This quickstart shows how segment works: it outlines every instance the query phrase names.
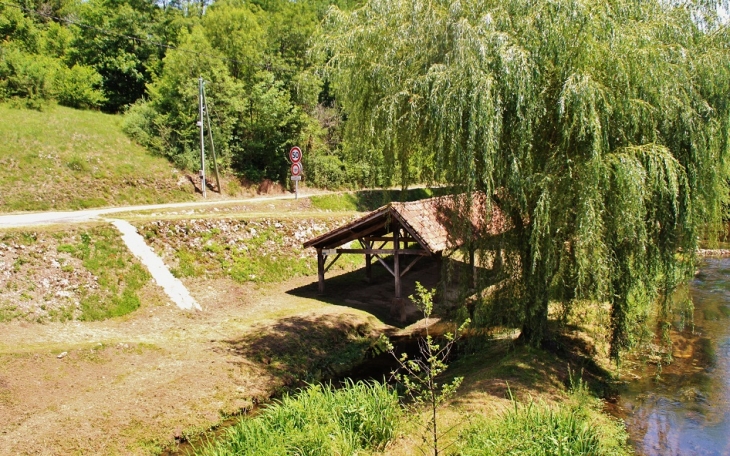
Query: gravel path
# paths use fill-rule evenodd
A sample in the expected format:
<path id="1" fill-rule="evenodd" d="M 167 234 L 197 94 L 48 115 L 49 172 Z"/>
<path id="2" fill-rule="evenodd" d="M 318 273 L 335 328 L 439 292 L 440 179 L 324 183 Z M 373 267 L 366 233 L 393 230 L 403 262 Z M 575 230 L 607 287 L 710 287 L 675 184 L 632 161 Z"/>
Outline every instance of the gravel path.
<path id="1" fill-rule="evenodd" d="M 261 202 L 275 200 L 294 199 L 294 195 L 288 195 L 258 197 L 238 199 L 175 203 L 107 208 L 73 211 L 57 211 L 0 215 L 0 229 L 40 225 L 74 223 L 82 223 L 97 220 L 106 215 L 125 212 L 168 209 L 212 206 L 224 204 L 231 204 Z M 299 195 L 304 198 L 309 195 Z"/>
<path id="2" fill-rule="evenodd" d="M 190 294 L 187 289 L 180 280 L 173 276 L 168 268 L 161 259 L 146 243 L 143 237 L 139 235 L 136 228 L 128 222 L 114 219 L 110 221 L 122 234 L 122 239 L 130 250 L 147 268 L 158 285 L 163 288 L 165 292 L 178 307 L 184 310 L 201 310 L 200 306 Z"/>

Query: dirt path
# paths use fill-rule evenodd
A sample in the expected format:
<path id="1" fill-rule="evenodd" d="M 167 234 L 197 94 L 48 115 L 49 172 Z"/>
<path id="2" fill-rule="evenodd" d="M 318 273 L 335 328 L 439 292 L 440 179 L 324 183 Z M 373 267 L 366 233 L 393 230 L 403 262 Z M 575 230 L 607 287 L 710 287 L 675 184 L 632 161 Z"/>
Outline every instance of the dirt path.
<path id="1" fill-rule="evenodd" d="M 380 324 L 364 312 L 286 293 L 310 283 L 312 278 L 298 278 L 283 284 L 259 288 L 226 280 L 210 281 L 190 280 L 186 283 L 195 299 L 204 306 L 202 312 L 180 312 L 174 305 L 145 305 L 129 316 L 101 322 L 81 322 L 40 324 L 20 322 L 2 324 L 0 334 L 0 424 L 0 455 L 33 454 L 153 454 L 183 435 L 196 433 L 216 423 L 227 414 L 234 413 L 264 399 L 284 384 L 272 361 L 258 359 L 245 350 L 247 334 L 259 335 L 288 319 L 315 331 L 328 327 L 336 332 L 338 325 Z M 166 302 L 159 287 L 147 285 L 145 302 Z"/>

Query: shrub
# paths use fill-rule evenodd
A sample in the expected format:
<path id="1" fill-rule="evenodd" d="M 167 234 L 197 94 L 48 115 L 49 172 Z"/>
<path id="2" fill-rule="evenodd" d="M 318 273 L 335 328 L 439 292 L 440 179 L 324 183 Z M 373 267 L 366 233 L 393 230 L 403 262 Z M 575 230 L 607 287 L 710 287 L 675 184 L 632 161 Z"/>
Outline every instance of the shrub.
<path id="1" fill-rule="evenodd" d="M 100 88 L 102 84 L 102 76 L 97 73 L 93 68 L 81 65 L 75 65 L 70 68 L 64 67 L 60 67 L 56 73 L 53 83 L 53 89 L 55 97 L 60 104 L 70 107 L 77 108 L 93 108 L 98 107 L 107 99 Z"/>
<path id="2" fill-rule="evenodd" d="M 317 187 L 332 189 L 338 189 L 344 187 L 348 184 L 347 175 L 344 163 L 337 156 L 331 155 L 317 155 L 308 159 L 305 168 L 308 182 Z"/>
<path id="3" fill-rule="evenodd" d="M 158 114 L 147 102 L 141 100 L 131 106 L 123 117 L 122 126 L 123 132 L 133 140 L 145 147 L 157 153 L 163 154 L 165 141 L 162 134 L 156 126 Z"/>
<path id="4" fill-rule="evenodd" d="M 53 76 L 59 66 L 59 62 L 53 58 L 41 55 L 33 55 L 12 46 L 0 47 L 0 95 L 4 98 L 18 98 L 27 99 L 31 105 L 36 100 L 46 100 L 51 98 Z"/>

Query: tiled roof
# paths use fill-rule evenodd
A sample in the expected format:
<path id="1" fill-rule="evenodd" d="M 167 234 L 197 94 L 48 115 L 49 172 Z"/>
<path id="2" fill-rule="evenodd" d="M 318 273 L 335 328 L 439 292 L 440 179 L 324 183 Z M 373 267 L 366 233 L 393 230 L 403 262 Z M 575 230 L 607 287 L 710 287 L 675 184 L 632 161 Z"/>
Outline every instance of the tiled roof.
<path id="1" fill-rule="evenodd" d="M 389 226 L 391 217 L 395 218 L 418 240 L 421 245 L 432 253 L 437 253 L 447 249 L 458 247 L 464 243 L 464 239 L 457 239 L 458 233 L 471 232 L 475 234 L 485 232 L 491 235 L 499 234 L 507 230 L 507 222 L 504 216 L 494 203 L 489 204 L 486 196 L 479 192 L 471 195 L 463 194 L 439 197 L 404 203 L 390 203 L 356 220 L 304 243 L 304 247 L 333 248 L 360 237 L 386 234 L 390 232 Z M 457 214 L 470 212 L 470 217 L 459 217 Z M 466 210 L 471 202 L 471 211 Z"/>

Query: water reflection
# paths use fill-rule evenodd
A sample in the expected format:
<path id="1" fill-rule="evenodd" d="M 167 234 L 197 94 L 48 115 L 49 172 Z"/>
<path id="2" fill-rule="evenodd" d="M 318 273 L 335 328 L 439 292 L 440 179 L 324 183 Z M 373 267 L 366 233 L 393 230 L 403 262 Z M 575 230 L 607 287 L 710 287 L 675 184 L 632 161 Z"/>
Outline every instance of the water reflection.
<path id="1" fill-rule="evenodd" d="M 633 382 L 622 392 L 619 406 L 638 454 L 648 455 L 730 455 L 730 259 L 707 259 L 691 284 L 691 291 L 695 306 L 695 327 L 693 333 L 690 327 L 674 333 L 673 364 L 664 367 L 661 375 L 657 380 L 652 373 L 653 367 L 647 367 L 640 380 Z"/>

